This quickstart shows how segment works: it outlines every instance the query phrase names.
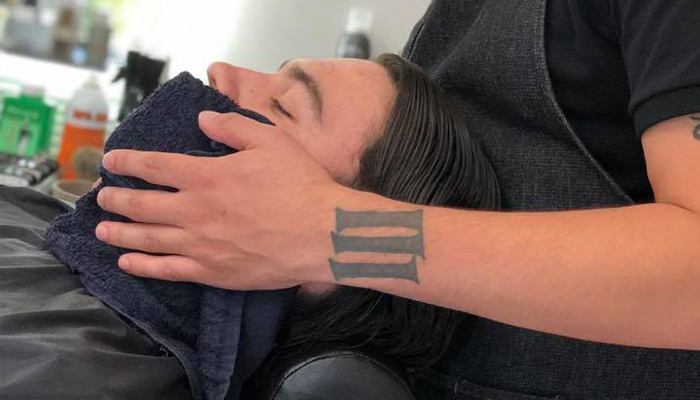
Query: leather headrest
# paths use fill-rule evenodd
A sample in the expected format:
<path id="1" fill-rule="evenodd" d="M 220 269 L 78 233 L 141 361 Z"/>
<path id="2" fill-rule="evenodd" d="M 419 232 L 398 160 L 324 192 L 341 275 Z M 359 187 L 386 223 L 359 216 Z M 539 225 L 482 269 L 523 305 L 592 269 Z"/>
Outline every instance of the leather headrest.
<path id="1" fill-rule="evenodd" d="M 415 400 L 401 370 L 387 361 L 363 352 L 352 350 L 323 350 L 287 362 L 275 369 L 256 385 L 261 387 L 254 400 L 358 400 Z"/>

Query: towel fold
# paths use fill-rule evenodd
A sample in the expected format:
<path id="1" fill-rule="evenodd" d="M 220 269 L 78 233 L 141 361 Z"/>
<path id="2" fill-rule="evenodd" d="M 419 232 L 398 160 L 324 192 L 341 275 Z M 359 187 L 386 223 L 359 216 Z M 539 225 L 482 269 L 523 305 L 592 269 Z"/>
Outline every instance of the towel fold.
<path id="1" fill-rule="evenodd" d="M 126 274 L 117 267 L 117 258 L 129 250 L 108 245 L 95 239 L 94 230 L 100 221 L 132 222 L 125 218 L 102 210 L 96 203 L 97 194 L 103 187 L 113 186 L 174 191 L 175 189 L 151 184 L 137 178 L 115 175 L 101 168 L 102 184 L 77 201 L 75 210 L 54 219 L 47 230 L 46 242 L 50 250 L 76 273 L 89 292 L 103 301 L 177 357 L 182 363 L 188 376 L 193 398 L 210 400 L 237 399 L 243 382 L 262 361 L 271 349 L 285 309 L 293 300 L 294 290 L 260 291 L 230 291 L 192 283 L 177 283 L 137 277 Z M 184 72 L 162 86 L 120 124 L 106 143 L 105 152 L 115 149 L 130 149 L 191 154 L 201 156 L 220 156 L 236 152 L 231 147 L 210 140 L 198 127 L 198 114 L 206 109 L 222 113 L 236 112 L 263 123 L 272 124 L 265 116 L 240 107 L 227 97 Z"/>

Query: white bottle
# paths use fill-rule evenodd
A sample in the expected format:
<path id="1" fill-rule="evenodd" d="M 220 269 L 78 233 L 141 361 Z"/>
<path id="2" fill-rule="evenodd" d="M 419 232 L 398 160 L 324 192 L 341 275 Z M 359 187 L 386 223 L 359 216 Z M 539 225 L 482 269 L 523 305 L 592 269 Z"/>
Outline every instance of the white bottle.
<path id="1" fill-rule="evenodd" d="M 72 159 L 76 151 L 84 147 L 90 147 L 103 151 L 105 133 L 108 121 L 108 104 L 103 92 L 98 84 L 96 76 L 92 75 L 74 94 L 66 106 L 66 113 L 58 158 L 58 162 L 61 168 L 60 176 L 64 179 L 74 179 L 78 177 Z"/>
<path id="2" fill-rule="evenodd" d="M 345 58 L 350 58 L 369 59 L 371 52 L 369 34 L 372 24 L 373 13 L 370 10 L 358 8 L 351 8 L 345 31 L 339 39 L 336 46 L 336 57 Z"/>

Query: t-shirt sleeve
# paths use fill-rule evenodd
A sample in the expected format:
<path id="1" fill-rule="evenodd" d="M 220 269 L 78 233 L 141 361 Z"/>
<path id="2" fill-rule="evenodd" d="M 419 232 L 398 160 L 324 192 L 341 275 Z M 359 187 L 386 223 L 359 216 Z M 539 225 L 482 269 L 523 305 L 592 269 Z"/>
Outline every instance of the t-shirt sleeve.
<path id="1" fill-rule="evenodd" d="M 639 136 L 648 128 L 659 122 L 675 117 L 700 111 L 700 0 L 610 0 L 613 13 L 615 14 L 621 49 L 628 75 L 631 97 L 629 108 L 635 123 L 636 130 Z"/>

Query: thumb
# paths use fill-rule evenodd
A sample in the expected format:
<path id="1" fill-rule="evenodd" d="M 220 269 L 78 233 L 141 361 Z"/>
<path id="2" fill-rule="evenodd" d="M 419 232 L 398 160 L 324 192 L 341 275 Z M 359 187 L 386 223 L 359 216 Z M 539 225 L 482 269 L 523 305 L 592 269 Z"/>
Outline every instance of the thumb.
<path id="1" fill-rule="evenodd" d="M 237 113 L 219 113 L 212 111 L 204 111 L 199 114 L 199 125 L 206 136 L 213 140 L 227 145 L 237 150 L 248 150 L 264 146 L 279 135 L 279 130 L 273 126 L 258 122 L 250 118 Z"/>

